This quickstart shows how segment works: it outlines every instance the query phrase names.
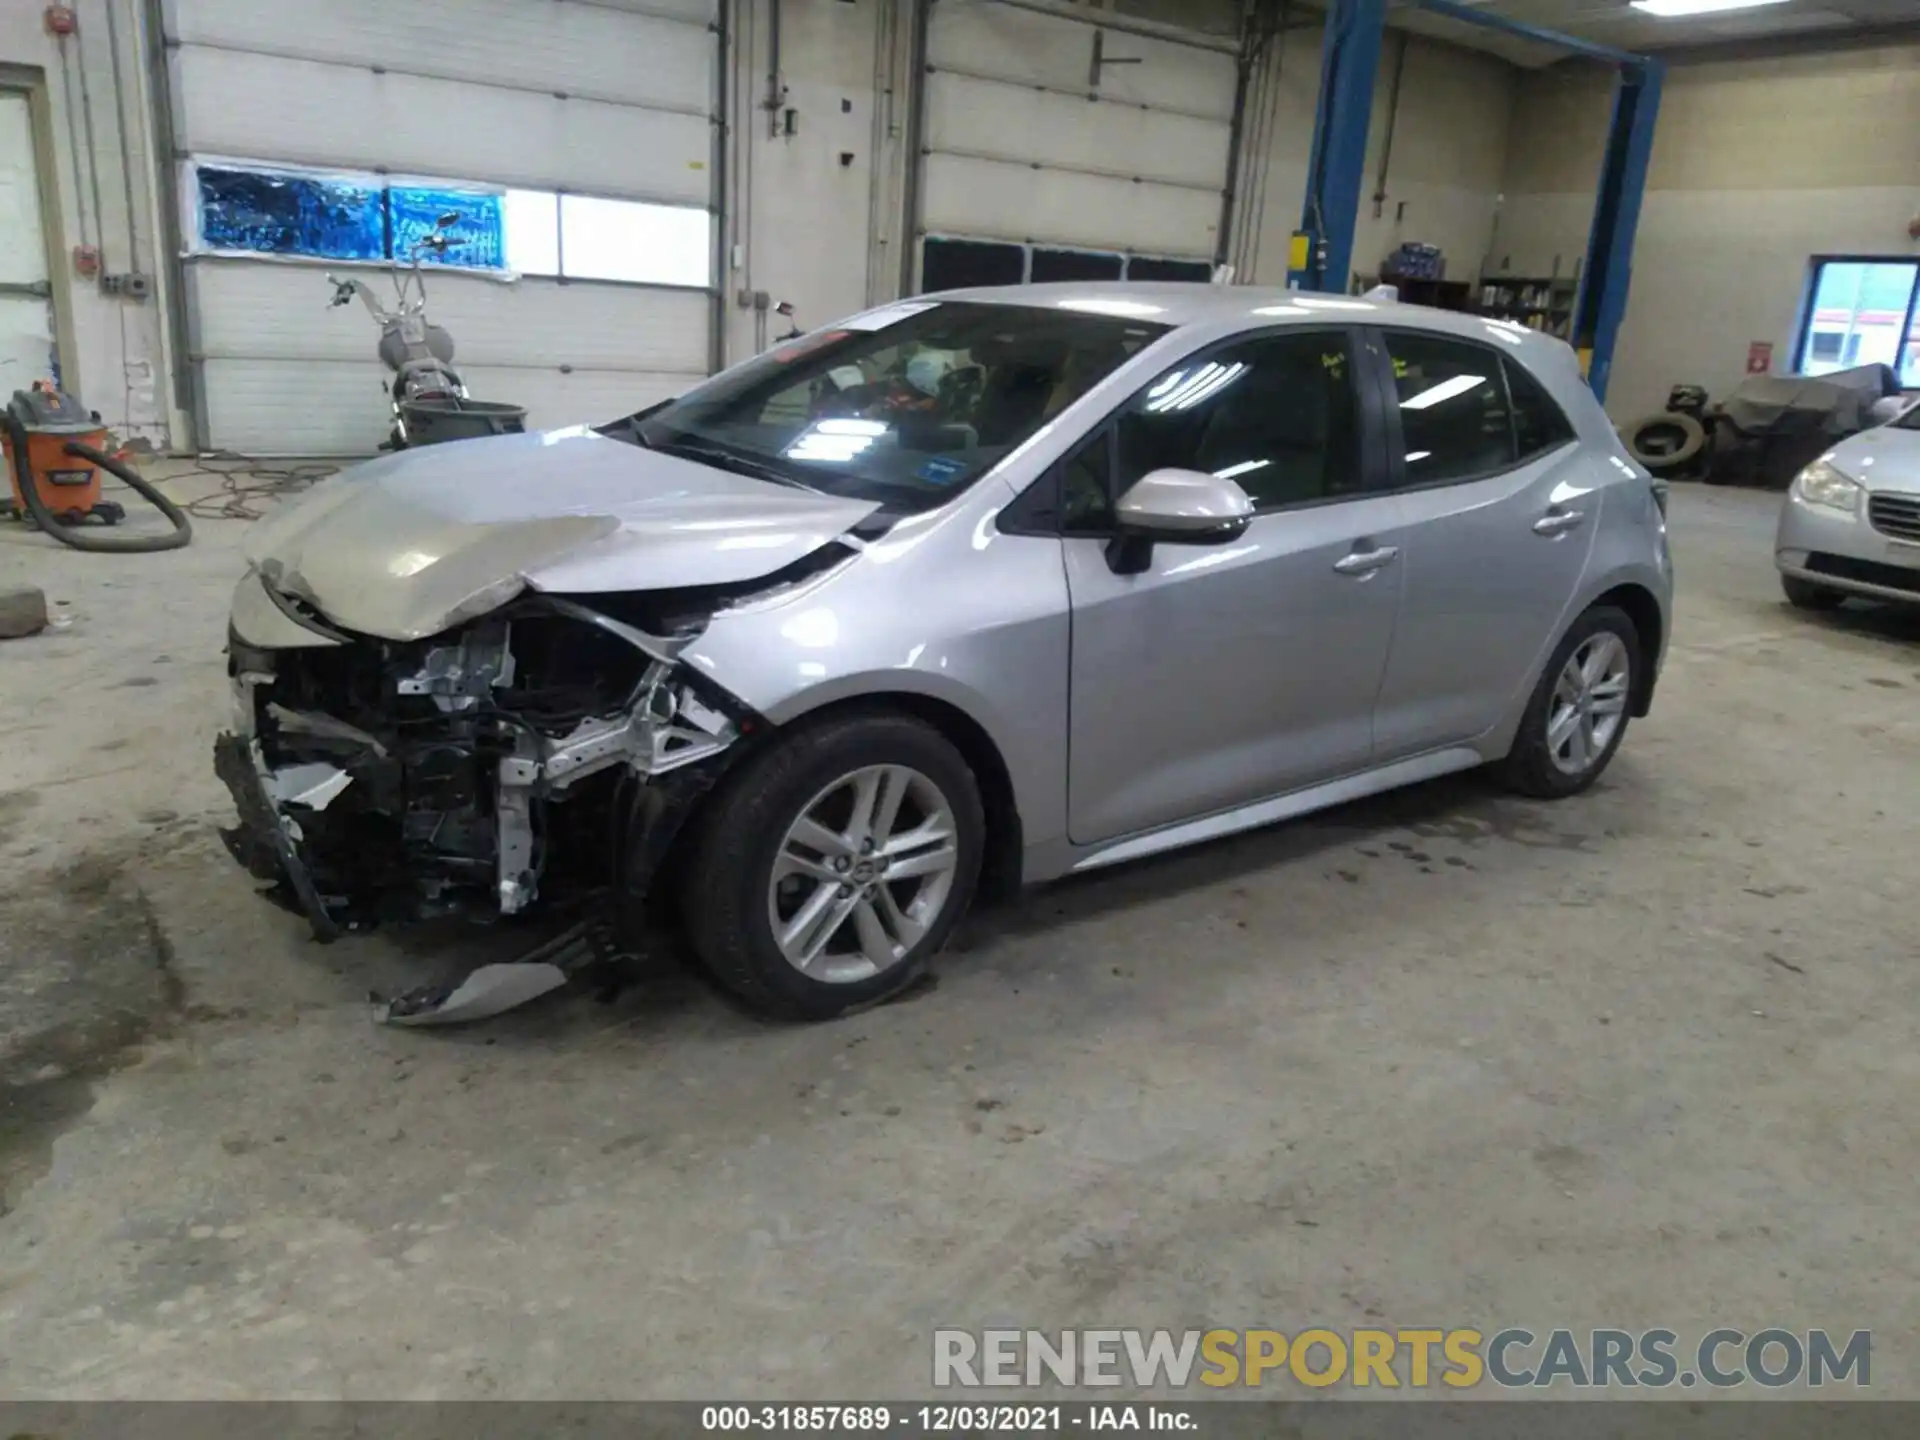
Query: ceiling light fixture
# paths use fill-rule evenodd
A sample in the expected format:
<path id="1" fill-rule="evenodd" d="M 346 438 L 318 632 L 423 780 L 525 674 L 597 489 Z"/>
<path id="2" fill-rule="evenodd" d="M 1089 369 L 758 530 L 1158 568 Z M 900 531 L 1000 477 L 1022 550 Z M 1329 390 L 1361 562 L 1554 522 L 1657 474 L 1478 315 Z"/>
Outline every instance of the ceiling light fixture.
<path id="1" fill-rule="evenodd" d="M 1631 0 L 1633 8 L 1658 18 L 1682 18 L 1755 8 L 1784 2 L 1784 0 Z"/>
<path id="2" fill-rule="evenodd" d="M 1068 299 L 1055 302 L 1059 308 L 1088 313 L 1125 318 L 1143 318 L 1164 313 L 1165 307 L 1144 302 L 1117 298 L 1093 297 Z"/>

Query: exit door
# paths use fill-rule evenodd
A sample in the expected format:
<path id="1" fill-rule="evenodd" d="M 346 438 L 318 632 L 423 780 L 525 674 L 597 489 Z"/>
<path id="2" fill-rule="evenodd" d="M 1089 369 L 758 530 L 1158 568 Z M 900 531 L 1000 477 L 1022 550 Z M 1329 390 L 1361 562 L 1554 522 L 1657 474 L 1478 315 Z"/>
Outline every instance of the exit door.
<path id="1" fill-rule="evenodd" d="M 0 91 L 0 402 L 38 379 L 58 378 L 58 364 L 36 154 L 28 98 L 23 94 Z"/>

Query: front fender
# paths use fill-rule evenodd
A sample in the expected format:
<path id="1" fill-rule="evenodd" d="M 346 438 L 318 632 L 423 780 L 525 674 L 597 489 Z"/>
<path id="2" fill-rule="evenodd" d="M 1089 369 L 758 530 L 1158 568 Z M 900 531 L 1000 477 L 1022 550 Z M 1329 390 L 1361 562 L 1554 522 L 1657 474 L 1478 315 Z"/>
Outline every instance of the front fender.
<path id="1" fill-rule="evenodd" d="M 970 720 L 1000 754 L 1029 844 L 1060 836 L 1065 831 L 1070 621 L 1058 541 L 955 526 L 892 551 L 875 547 L 822 585 L 783 603 L 720 612 L 680 658 L 777 725 L 789 725 L 828 705 L 910 695 L 949 706 Z"/>

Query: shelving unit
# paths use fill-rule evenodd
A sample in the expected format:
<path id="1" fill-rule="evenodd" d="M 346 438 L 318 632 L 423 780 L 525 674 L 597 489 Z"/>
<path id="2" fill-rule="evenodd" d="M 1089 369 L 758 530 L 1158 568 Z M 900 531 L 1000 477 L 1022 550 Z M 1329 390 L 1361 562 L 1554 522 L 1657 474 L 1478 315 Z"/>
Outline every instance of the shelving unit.
<path id="1" fill-rule="evenodd" d="M 1478 307 L 1481 313 L 1514 321 L 1565 339 L 1569 339 L 1578 284 L 1575 277 L 1484 277 L 1479 286 Z"/>
<path id="2" fill-rule="evenodd" d="M 1359 295 L 1381 283 L 1395 286 L 1400 302 L 1453 311 L 1472 311 L 1475 307 L 1475 297 L 1469 282 L 1434 278 L 1408 277 L 1387 274 L 1379 276 L 1354 276 L 1352 294 Z"/>

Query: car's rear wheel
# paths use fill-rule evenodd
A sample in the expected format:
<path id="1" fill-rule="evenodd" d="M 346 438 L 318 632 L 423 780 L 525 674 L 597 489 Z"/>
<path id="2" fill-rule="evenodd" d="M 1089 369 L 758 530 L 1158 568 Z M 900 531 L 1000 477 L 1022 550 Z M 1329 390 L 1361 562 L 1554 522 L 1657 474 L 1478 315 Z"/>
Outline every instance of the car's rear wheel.
<path id="1" fill-rule="evenodd" d="M 936 729 L 908 716 L 870 713 L 831 719 L 784 738 L 743 766 L 714 798 L 695 835 L 683 909 L 692 946 L 717 979 L 757 1010 L 785 1016 L 820 1020 L 885 997 L 910 983 L 953 931 L 973 895 L 984 849 L 985 813 L 972 773 L 958 752 Z"/>
<path id="2" fill-rule="evenodd" d="M 1642 664 L 1638 632 L 1628 614 L 1610 606 L 1595 606 L 1577 618 L 1544 668 L 1503 768 L 1504 781 L 1521 793 L 1540 798 L 1558 798 L 1578 793 L 1591 785 L 1605 769 L 1623 739 Z"/>
<path id="3" fill-rule="evenodd" d="M 1812 611 L 1830 611 L 1842 604 L 1845 597 L 1840 591 L 1794 576 L 1784 574 L 1780 577 L 1784 596 L 1794 608 Z"/>

